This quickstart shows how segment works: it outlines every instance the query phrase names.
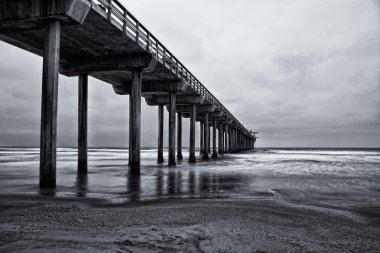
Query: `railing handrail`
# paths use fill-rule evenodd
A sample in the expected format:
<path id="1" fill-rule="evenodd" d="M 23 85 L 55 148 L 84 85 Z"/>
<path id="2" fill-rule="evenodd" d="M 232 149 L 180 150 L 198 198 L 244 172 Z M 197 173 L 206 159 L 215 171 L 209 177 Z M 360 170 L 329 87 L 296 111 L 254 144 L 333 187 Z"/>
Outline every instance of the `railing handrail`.
<path id="1" fill-rule="evenodd" d="M 93 3 L 98 4 L 104 7 L 103 11 L 109 21 L 113 21 L 120 24 L 124 34 L 129 36 L 136 41 L 137 44 L 143 47 L 147 51 L 153 54 L 157 61 L 161 62 L 166 68 L 169 64 L 169 70 L 178 77 L 187 81 L 194 90 L 207 99 L 207 101 L 213 104 L 229 118 L 233 120 L 247 136 L 251 134 L 226 108 L 191 72 L 146 28 L 142 23 L 117 0 L 89 0 L 93 6 Z"/>

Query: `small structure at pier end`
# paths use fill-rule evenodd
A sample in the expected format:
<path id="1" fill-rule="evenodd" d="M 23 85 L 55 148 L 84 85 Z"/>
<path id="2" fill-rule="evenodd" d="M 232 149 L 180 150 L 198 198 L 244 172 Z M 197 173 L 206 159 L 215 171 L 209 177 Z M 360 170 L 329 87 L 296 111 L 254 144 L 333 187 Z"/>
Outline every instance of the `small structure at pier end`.
<path id="1" fill-rule="evenodd" d="M 131 175 L 140 175 L 141 105 L 141 97 L 145 98 L 148 105 L 158 106 L 158 162 L 164 162 L 163 151 L 163 134 L 164 106 L 169 111 L 169 154 L 167 162 L 172 166 L 176 165 L 176 159 L 183 159 L 182 148 L 182 118 L 190 118 L 190 145 L 188 161 L 192 163 L 196 162 L 195 147 L 195 133 L 196 121 L 200 121 L 201 131 L 201 150 L 203 159 L 209 159 L 209 152 L 212 151 L 212 158 L 216 158 L 221 154 L 254 148 L 256 137 L 241 124 L 174 55 L 123 6 L 117 0 L 1 0 L 0 5 L 0 40 L 43 57 L 43 65 L 40 152 L 40 188 L 54 188 L 56 184 L 56 153 L 58 78 L 59 73 L 71 77 L 78 77 L 79 102 L 78 117 L 78 173 L 87 173 L 87 117 L 88 79 L 89 75 L 112 85 L 116 94 L 129 96 L 129 165 Z M 177 151 L 176 148 L 176 117 L 177 121 Z M 218 129 L 218 148 L 216 142 Z"/>

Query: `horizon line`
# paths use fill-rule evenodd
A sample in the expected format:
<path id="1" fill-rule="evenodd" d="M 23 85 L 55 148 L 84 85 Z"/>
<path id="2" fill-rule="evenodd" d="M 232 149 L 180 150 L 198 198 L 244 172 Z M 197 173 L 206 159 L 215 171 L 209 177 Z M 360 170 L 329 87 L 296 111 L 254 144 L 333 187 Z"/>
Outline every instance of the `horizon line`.
<path id="1" fill-rule="evenodd" d="M 280 147 L 282 146 L 275 147 L 271 146 L 273 147 L 267 146 L 269 147 L 262 146 L 264 147 L 255 147 L 255 149 L 380 149 L 380 147 L 304 147 L 306 146 L 300 147 L 295 146 L 293 147 Z M 100 148 L 109 149 L 128 149 L 128 147 L 116 146 L 89 146 L 88 149 L 102 149 Z M 40 146 L 17 145 L 16 145 L 0 145 L 0 148 L 40 148 Z M 60 146 L 56 148 L 71 148 L 76 149 L 79 147 L 75 146 Z M 147 146 L 143 147 L 140 148 L 144 149 L 157 149 L 157 147 Z M 184 149 L 189 149 L 189 147 L 185 145 Z M 168 147 L 164 147 L 164 149 L 168 149 Z M 197 150 L 200 147 L 196 147 Z"/>

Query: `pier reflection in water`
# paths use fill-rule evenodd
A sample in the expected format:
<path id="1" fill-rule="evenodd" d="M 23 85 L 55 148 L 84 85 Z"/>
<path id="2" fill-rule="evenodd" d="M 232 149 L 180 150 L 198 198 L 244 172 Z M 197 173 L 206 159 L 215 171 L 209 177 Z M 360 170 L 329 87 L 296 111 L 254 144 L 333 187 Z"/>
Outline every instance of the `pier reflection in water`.
<path id="1" fill-rule="evenodd" d="M 88 188 L 88 175 L 85 173 L 79 173 L 77 174 L 76 187 L 76 193 L 77 197 L 86 197 Z"/>
<path id="2" fill-rule="evenodd" d="M 128 174 L 126 182 L 127 186 L 126 192 L 118 194 L 121 197 L 126 197 L 125 200 L 134 201 L 151 199 L 170 198 L 181 198 L 185 197 L 194 198 L 224 198 L 231 197 L 231 194 L 239 192 L 244 186 L 244 180 L 242 177 L 230 175 L 219 175 L 215 173 L 200 172 L 196 169 L 190 169 L 186 171 L 176 168 L 161 168 L 149 175 L 144 175 L 137 176 Z M 77 196 L 86 196 L 85 189 L 86 191 L 88 182 L 83 177 L 82 179 L 77 181 Z"/>
<path id="3" fill-rule="evenodd" d="M 230 197 L 234 194 L 241 192 L 245 186 L 247 180 L 240 176 L 227 174 L 228 175 L 204 172 L 193 168 L 185 170 L 176 168 L 158 168 L 150 174 L 143 174 L 139 176 L 127 174 L 125 180 L 127 189 L 123 192 L 114 192 L 107 195 L 109 197 L 127 201 L 135 201 L 151 199 L 168 198 L 181 198 L 185 197 L 194 198 L 225 198 Z M 89 186 L 90 183 L 87 174 L 78 174 L 75 183 L 75 192 L 77 197 L 85 197 L 98 195 Z"/>
<path id="4" fill-rule="evenodd" d="M 354 204 L 358 201 L 368 201 L 372 203 L 379 199 L 378 191 L 380 183 L 379 172 L 380 158 L 378 150 L 353 151 L 335 150 L 267 150 L 237 154 L 229 154 L 217 159 L 211 159 L 205 162 L 198 158 L 197 164 L 191 165 L 186 162 L 178 163 L 176 167 L 169 167 L 156 163 L 157 150 L 143 150 L 142 155 L 143 164 L 140 176 L 136 177 L 128 174 L 128 151 L 121 149 L 94 149 L 89 151 L 89 166 L 88 174 L 77 174 L 76 148 L 59 149 L 57 169 L 57 188 L 53 190 L 39 189 L 38 185 L 39 175 L 39 150 L 34 148 L 2 148 L 0 152 L 0 194 L 39 194 L 47 196 L 64 197 L 84 197 L 105 199 L 114 203 L 170 198 L 266 198 L 273 198 L 294 201 L 304 200 L 334 204 Z M 336 201 L 344 198 L 344 203 Z"/>

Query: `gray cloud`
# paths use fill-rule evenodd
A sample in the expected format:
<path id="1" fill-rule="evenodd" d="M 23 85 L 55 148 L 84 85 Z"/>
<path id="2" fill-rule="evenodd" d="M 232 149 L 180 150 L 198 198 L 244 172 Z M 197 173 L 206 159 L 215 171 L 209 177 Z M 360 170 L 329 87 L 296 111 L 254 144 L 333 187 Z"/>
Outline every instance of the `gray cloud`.
<path id="1" fill-rule="evenodd" d="M 377 0 L 333 0 L 329 1 L 309 0 L 242 0 L 230 1 L 224 0 L 194 1 L 174 0 L 129 0 L 124 3 L 207 87 L 241 122 L 260 131 L 261 139 L 257 142 L 261 146 L 309 146 L 380 147 L 380 6 Z M 42 59 L 0 41 L 0 145 L 39 145 L 39 135 L 41 76 Z M 117 96 L 111 86 L 94 79 L 90 79 L 89 92 L 89 141 L 91 146 L 128 146 L 128 96 Z M 77 79 L 60 76 L 59 93 L 58 144 L 66 146 L 75 146 L 77 130 Z M 156 146 L 157 134 L 157 109 L 144 104 L 142 112 L 142 145 L 147 146 Z M 184 145 L 188 143 L 188 120 L 184 120 Z"/>

